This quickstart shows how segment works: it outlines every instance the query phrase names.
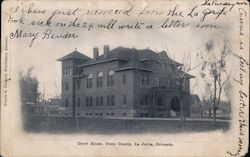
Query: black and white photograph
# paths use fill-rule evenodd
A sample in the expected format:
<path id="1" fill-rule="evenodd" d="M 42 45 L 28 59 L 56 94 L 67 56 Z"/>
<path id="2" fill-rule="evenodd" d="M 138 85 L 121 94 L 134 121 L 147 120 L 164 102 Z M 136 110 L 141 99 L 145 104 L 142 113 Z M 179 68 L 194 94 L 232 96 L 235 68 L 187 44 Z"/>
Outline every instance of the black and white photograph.
<path id="1" fill-rule="evenodd" d="M 139 1 L 135 0 L 105 1 L 98 0 L 90 1 L 42 1 L 6 1 L 2 2 L 1 87 L 1 155 L 6 156 L 150 156 L 216 156 L 246 156 L 248 146 L 249 104 L 249 3 L 245 1 L 203 0 L 195 1 Z"/>

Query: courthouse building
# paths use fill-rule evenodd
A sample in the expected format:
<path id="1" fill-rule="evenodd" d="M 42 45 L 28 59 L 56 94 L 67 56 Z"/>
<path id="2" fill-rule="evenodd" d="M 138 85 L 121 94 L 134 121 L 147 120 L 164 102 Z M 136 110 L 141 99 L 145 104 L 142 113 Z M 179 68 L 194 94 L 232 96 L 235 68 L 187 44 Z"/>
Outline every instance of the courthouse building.
<path id="1" fill-rule="evenodd" d="M 99 56 L 99 52 L 98 48 L 93 48 L 93 58 L 90 58 L 75 50 L 75 51 L 57 60 L 62 61 L 62 104 L 66 109 L 64 115 L 66 116 L 91 117 L 108 117 L 121 118 L 144 117 L 167 117 L 180 115 L 179 90 L 176 79 L 176 72 L 183 72 L 178 69 L 183 65 L 171 59 L 170 59 L 165 51 L 159 52 L 157 53 L 149 49 L 138 50 L 133 48 L 118 47 L 110 51 L 109 46 L 105 45 L 103 49 L 103 54 Z M 191 75 L 186 74 L 185 85 L 183 88 L 183 94 L 185 114 L 189 115 L 190 105 L 188 99 L 190 95 L 190 90 L 189 88 Z"/>

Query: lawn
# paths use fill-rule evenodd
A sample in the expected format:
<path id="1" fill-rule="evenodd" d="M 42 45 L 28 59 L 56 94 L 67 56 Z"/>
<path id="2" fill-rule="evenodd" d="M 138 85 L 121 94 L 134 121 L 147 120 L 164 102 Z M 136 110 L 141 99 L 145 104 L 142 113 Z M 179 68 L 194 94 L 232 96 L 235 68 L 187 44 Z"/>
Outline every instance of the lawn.
<path id="1" fill-rule="evenodd" d="M 227 131 L 230 126 L 230 121 L 225 120 L 216 122 L 215 128 L 212 124 L 212 120 L 200 119 L 190 119 L 185 122 L 184 125 L 177 119 L 142 119 L 115 119 L 93 118 L 78 118 L 78 119 L 71 117 L 26 117 L 24 121 L 23 126 L 24 130 L 28 132 L 34 132 L 39 133 L 43 132 L 52 133 L 79 133 L 79 132 L 91 134 L 117 134 L 126 133 L 130 134 L 149 133 L 173 133 L 200 132 L 204 132 L 214 130 L 218 130 Z"/>

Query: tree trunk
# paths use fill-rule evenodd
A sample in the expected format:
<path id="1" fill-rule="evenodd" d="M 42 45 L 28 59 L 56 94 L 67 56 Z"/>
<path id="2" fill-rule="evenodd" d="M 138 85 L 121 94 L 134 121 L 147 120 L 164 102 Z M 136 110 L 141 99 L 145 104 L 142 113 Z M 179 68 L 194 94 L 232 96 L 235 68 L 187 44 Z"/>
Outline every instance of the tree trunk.
<path id="1" fill-rule="evenodd" d="M 203 116 L 203 106 L 201 102 L 200 104 L 200 114 L 202 118 Z"/>
<path id="2" fill-rule="evenodd" d="M 228 118 L 231 118 L 231 102 L 229 102 L 228 114 Z"/>
<path id="3" fill-rule="evenodd" d="M 211 103 L 209 101 L 209 118 L 213 117 L 211 115 L 212 106 L 211 108 Z"/>
<path id="4" fill-rule="evenodd" d="M 78 117 L 79 116 L 75 115 L 76 125 L 77 130 L 79 130 L 79 124 Z"/>
<path id="5" fill-rule="evenodd" d="M 156 118 L 157 117 L 155 108 L 156 104 L 156 103 L 155 99 L 156 95 L 155 91 L 153 89 L 153 96 L 152 94 L 153 98 L 153 117 Z"/>
<path id="6" fill-rule="evenodd" d="M 181 84 L 179 89 L 180 91 L 179 90 L 180 94 L 179 92 L 180 95 L 179 96 L 181 109 L 180 116 L 181 118 L 180 119 L 183 124 L 184 122 L 184 106 L 182 98 L 182 93 Z"/>
<path id="7" fill-rule="evenodd" d="M 214 92 L 213 105 L 213 125 L 215 128 L 216 118 L 216 96 L 217 90 L 216 79 L 214 79 Z"/>

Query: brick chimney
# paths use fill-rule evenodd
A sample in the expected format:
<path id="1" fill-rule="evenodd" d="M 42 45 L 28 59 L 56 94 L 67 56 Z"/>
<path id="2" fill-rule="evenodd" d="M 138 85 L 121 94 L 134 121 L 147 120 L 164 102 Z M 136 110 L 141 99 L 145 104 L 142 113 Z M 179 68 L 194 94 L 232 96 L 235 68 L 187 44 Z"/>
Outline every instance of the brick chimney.
<path id="1" fill-rule="evenodd" d="M 109 45 L 104 45 L 103 52 L 104 50 L 104 58 L 107 59 L 109 55 Z"/>
<path id="2" fill-rule="evenodd" d="M 96 60 L 97 60 L 97 59 L 99 56 L 99 51 L 97 47 L 94 47 L 93 50 L 93 59 Z"/>

